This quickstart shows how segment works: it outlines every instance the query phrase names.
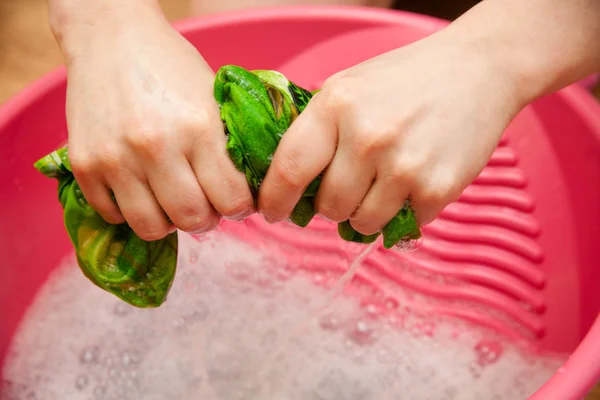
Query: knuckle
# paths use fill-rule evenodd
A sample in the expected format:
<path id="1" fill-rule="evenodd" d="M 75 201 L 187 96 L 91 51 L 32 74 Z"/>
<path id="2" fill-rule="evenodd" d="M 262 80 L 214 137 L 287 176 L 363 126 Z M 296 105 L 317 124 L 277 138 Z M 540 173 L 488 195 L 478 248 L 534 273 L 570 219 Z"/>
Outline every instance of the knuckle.
<path id="1" fill-rule="evenodd" d="M 111 224 L 120 224 L 124 222 L 124 219 L 117 210 L 109 207 L 107 207 L 103 209 L 99 207 L 94 207 L 92 204 L 92 206 L 102 217 L 105 221 Z"/>
<path id="2" fill-rule="evenodd" d="M 203 109 L 197 109 L 194 114 L 190 116 L 186 116 L 184 120 L 181 123 L 181 128 L 184 132 L 191 133 L 189 132 L 196 133 L 207 130 L 208 124 L 210 120 L 210 116 L 207 110 Z"/>
<path id="3" fill-rule="evenodd" d="M 170 212 L 169 215 L 174 224 L 180 229 L 187 232 L 194 232 L 202 229 L 211 224 L 212 211 L 203 205 L 202 198 L 190 195 L 179 196 L 180 200 L 169 207 L 173 212 Z"/>
<path id="4" fill-rule="evenodd" d="M 373 223 L 367 218 L 362 217 L 350 220 L 350 224 L 356 231 L 364 235 L 370 235 L 378 232 L 379 228 L 373 225 Z"/>
<path id="5" fill-rule="evenodd" d="M 353 154 L 362 159 L 368 159 L 379 156 L 381 152 L 389 149 L 397 139 L 397 134 L 396 130 L 390 127 L 381 127 L 379 123 L 375 121 L 368 121 L 362 120 L 358 129 L 355 139 L 351 142 Z"/>
<path id="6" fill-rule="evenodd" d="M 299 187 L 303 185 L 304 179 L 301 168 L 297 161 L 292 157 L 288 155 L 281 155 L 275 159 L 271 167 L 276 176 L 277 179 L 292 187 Z"/>
<path id="7" fill-rule="evenodd" d="M 96 171 L 96 164 L 93 158 L 90 154 L 78 152 L 79 153 L 71 152 L 69 154 L 69 161 L 71 165 L 73 172 L 77 175 L 87 175 L 92 173 Z"/>
<path id="8" fill-rule="evenodd" d="M 158 216 L 154 217 L 138 212 L 129 212 L 126 216 L 127 221 L 138 237 L 146 241 L 155 241 L 164 238 L 169 233 L 168 229 L 168 225 L 165 220 Z"/>
<path id="9" fill-rule="evenodd" d="M 432 204 L 448 204 L 457 200 L 460 196 L 461 192 L 460 188 L 457 184 L 457 180 L 453 179 L 451 175 L 446 175 L 446 176 L 434 178 L 428 185 L 421 185 L 421 188 L 415 197 L 417 198 L 419 203 Z"/>
<path id="10" fill-rule="evenodd" d="M 192 233 L 197 232 L 208 230 L 213 224 L 213 219 L 211 215 L 205 212 L 205 215 L 199 214 L 192 216 L 185 217 L 176 223 L 177 227 L 183 231 Z"/>
<path id="11" fill-rule="evenodd" d="M 322 203 L 317 205 L 317 209 L 318 213 L 327 219 L 337 223 L 342 222 L 348 219 L 350 215 L 339 208 L 330 204 Z"/>
<path id="12" fill-rule="evenodd" d="M 346 110 L 354 105 L 354 98 L 352 94 L 353 92 L 350 87 L 350 83 L 347 78 L 338 77 L 331 81 L 329 80 L 325 82 L 323 91 L 319 93 L 321 105 L 327 110 L 331 112 Z"/>
<path id="13" fill-rule="evenodd" d="M 113 172 L 117 171 L 122 164 L 125 158 L 124 152 L 117 146 L 114 144 L 108 143 L 101 146 L 96 150 L 96 154 L 94 158 L 98 167 L 104 171 L 109 172 Z"/>
<path id="14" fill-rule="evenodd" d="M 165 237 L 169 233 L 167 229 L 165 228 L 158 227 L 153 224 L 147 224 L 146 226 L 135 229 L 134 230 L 139 237 L 143 240 L 148 241 L 154 241 L 159 240 Z"/>
<path id="15" fill-rule="evenodd" d="M 147 241 L 154 241 L 162 239 L 168 234 L 168 232 L 165 228 L 165 230 L 160 229 L 162 230 L 142 230 L 137 233 L 137 234 L 142 240 Z"/>
<path id="16" fill-rule="evenodd" d="M 260 205 L 259 209 L 261 214 L 271 220 L 277 221 L 287 219 L 290 215 L 293 210 L 293 206 L 287 207 L 283 205 L 278 201 L 274 199 L 270 198 L 262 197 L 260 201 Z"/>
<path id="17" fill-rule="evenodd" d="M 152 160 L 158 160 L 164 152 L 167 143 L 167 139 L 166 135 L 159 131 L 140 129 L 136 129 L 125 134 L 125 141 L 135 153 L 143 157 Z"/>
<path id="18" fill-rule="evenodd" d="M 404 157 L 384 168 L 382 174 L 385 180 L 395 183 L 409 184 L 414 183 L 419 176 L 422 175 L 427 163 L 426 158 L 415 155 L 407 157 Z"/>
<path id="19" fill-rule="evenodd" d="M 237 217 L 251 209 L 253 205 L 253 201 L 251 197 L 247 196 L 243 196 L 236 199 L 231 200 L 225 204 L 221 205 L 215 205 L 220 214 L 226 217 Z"/>

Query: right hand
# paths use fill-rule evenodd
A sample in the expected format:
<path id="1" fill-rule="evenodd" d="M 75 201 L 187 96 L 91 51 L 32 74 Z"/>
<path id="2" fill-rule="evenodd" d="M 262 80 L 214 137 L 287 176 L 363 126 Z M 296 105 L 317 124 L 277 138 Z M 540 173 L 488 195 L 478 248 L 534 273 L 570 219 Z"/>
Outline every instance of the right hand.
<path id="1" fill-rule="evenodd" d="M 220 216 L 239 220 L 253 212 L 253 200 L 244 175 L 236 170 L 225 149 L 226 139 L 218 108 L 213 96 L 214 73 L 194 47 L 171 27 L 158 10 L 141 8 L 124 20 L 112 22 L 104 15 L 89 25 L 82 24 L 68 32 L 70 36 L 56 34 L 66 59 L 68 75 L 67 104 L 66 108 L 69 133 L 69 156 L 75 176 L 88 202 L 109 223 L 127 222 L 141 239 L 158 240 L 177 228 L 192 233 L 206 232 L 217 227 Z"/>

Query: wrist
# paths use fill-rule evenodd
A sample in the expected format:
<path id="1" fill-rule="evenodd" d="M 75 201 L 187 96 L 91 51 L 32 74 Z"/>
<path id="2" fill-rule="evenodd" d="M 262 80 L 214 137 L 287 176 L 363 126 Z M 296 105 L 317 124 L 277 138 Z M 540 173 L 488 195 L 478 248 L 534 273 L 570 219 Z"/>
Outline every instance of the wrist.
<path id="1" fill-rule="evenodd" d="M 440 62 L 454 66 L 450 69 L 453 79 L 463 82 L 470 94 L 478 99 L 482 108 L 493 110 L 495 115 L 499 118 L 505 118 L 507 124 L 531 101 L 533 96 L 531 86 L 524 88 L 521 72 L 515 70 L 515 66 L 506 59 L 506 55 L 497 47 L 491 44 L 487 37 L 481 35 L 476 31 L 472 31 L 469 27 L 457 24 L 452 24 L 431 37 L 436 44 L 439 53 L 445 53 Z"/>
<path id="2" fill-rule="evenodd" d="M 74 59 L 84 55 L 86 49 L 91 48 L 97 49 L 101 43 L 115 43 L 123 32 L 141 24 L 146 24 L 164 20 L 160 6 L 157 0 L 108 0 L 104 1 L 74 0 L 49 0 L 49 20 L 51 29 L 64 56 L 67 65 Z"/>
<path id="3" fill-rule="evenodd" d="M 480 3 L 450 25 L 447 29 L 462 38 L 464 42 L 482 54 L 495 66 L 495 71 L 507 86 L 508 93 L 524 106 L 539 97 L 560 89 L 600 69 L 600 54 L 597 43 L 600 32 L 598 21 L 600 14 L 600 2 L 589 3 L 584 0 L 572 0 L 568 2 L 557 2 L 550 0 L 488 0 Z"/>
<path id="4" fill-rule="evenodd" d="M 511 46 L 511 41 L 499 32 L 485 25 L 484 21 L 465 21 L 459 19 L 446 28 L 449 39 L 457 42 L 464 54 L 469 54 L 474 58 L 478 59 L 480 67 L 485 73 L 491 85 L 504 94 L 506 101 L 511 103 L 511 107 L 517 113 L 544 91 L 545 84 L 536 76 L 532 76 L 531 70 L 536 70 L 535 65 L 539 62 L 536 58 L 530 55 L 524 58 L 518 56 L 519 51 Z"/>

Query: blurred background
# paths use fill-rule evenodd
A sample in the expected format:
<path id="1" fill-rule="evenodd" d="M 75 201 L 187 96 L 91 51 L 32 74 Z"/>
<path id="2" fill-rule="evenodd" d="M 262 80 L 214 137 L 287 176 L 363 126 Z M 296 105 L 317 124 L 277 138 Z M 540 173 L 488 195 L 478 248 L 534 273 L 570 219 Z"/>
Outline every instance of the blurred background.
<path id="1" fill-rule="evenodd" d="M 62 63 L 62 59 L 47 22 L 47 0 L 0 0 L 0 105 L 34 80 L 58 66 Z M 434 15 L 444 18 L 453 19 L 475 4 L 477 0 L 456 0 L 452 1 L 442 0 L 400 0 L 394 7 Z M 161 4 L 169 20 L 175 20 L 203 12 L 210 12 L 214 10 L 215 0 L 160 0 Z M 232 8 L 240 8 L 239 3 L 272 4 L 272 0 L 245 1 L 231 0 L 219 0 L 219 7 Z M 338 3 L 338 0 L 297 0 L 296 3 Z M 374 5 L 386 5 L 394 0 L 369 0 Z M 361 3 L 362 0 L 350 0 L 350 2 Z"/>
<path id="2" fill-rule="evenodd" d="M 62 63 L 61 56 L 48 25 L 47 18 L 47 0 L 0 0 L 0 105 L 34 80 L 58 66 Z M 478 2 L 477 0 L 321 0 L 289 0 L 290 3 L 321 3 L 330 4 L 339 3 L 368 4 L 376 6 L 385 6 L 392 5 L 394 8 L 431 15 L 451 20 L 456 18 Z M 214 11 L 216 3 L 220 9 L 234 9 L 250 3 L 258 5 L 269 5 L 279 1 L 271 0 L 218 0 L 159 0 L 169 20 L 175 20 L 202 13 L 208 13 Z M 600 87 L 595 91 L 600 99 Z"/>

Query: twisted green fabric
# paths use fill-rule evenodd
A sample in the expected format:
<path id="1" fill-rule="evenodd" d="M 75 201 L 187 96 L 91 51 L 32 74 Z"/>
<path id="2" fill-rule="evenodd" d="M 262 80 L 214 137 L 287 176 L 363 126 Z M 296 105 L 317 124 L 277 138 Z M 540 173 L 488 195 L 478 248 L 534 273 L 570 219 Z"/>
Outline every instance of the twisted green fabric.
<path id="1" fill-rule="evenodd" d="M 178 243 L 177 232 L 172 233 L 160 240 L 147 242 L 138 237 L 126 223 L 115 225 L 107 223 L 87 202 L 72 172 L 69 161 L 67 148 L 61 148 L 35 162 L 35 168 L 44 175 L 58 180 L 58 198 L 64 210 L 64 221 L 67 232 L 74 247 L 80 269 L 97 286 L 115 295 L 130 304 L 141 308 L 158 307 L 165 301 L 176 273 Z"/>
<path id="2" fill-rule="evenodd" d="M 266 174 L 274 153 L 283 135 L 294 120 L 305 108 L 314 94 L 299 87 L 278 72 L 262 70 L 249 71 L 237 66 L 229 65 L 220 68 L 216 75 L 214 93 L 219 106 L 228 137 L 227 150 L 236 167 L 245 174 L 253 194 L 256 199 L 259 187 Z M 391 248 L 399 242 L 420 238 L 421 234 L 410 205 L 407 201 L 397 215 L 383 228 L 384 248 Z M 290 217 L 291 222 L 305 228 L 315 215 L 314 199 L 320 184 L 321 177 L 317 177 L 308 187 L 295 207 Z M 380 234 L 363 235 L 354 230 L 348 221 L 338 224 L 338 233 L 344 240 L 362 243 L 372 243 Z"/>
<path id="3" fill-rule="evenodd" d="M 130 304 L 141 308 L 158 307 L 165 301 L 175 276 L 177 263 L 178 240 L 176 231 L 158 241 L 145 241 L 138 237 L 127 223 L 109 224 L 88 204 L 72 172 L 68 157 L 68 149 L 64 147 L 49 154 L 35 163 L 35 168 L 47 177 L 57 179 L 59 201 L 63 208 L 65 226 L 76 253 L 79 266 L 84 274 L 97 286 L 115 295 Z M 214 87 L 214 94 L 220 109 L 228 138 L 227 149 L 231 159 L 237 168 L 244 172 L 255 199 L 282 136 L 294 120 L 305 108 L 314 94 L 299 87 L 278 72 L 265 70 L 249 71 L 237 66 L 224 66 L 217 72 Z M 390 248 L 399 242 L 420 238 L 420 232 L 412 210 L 408 202 L 383 229 L 384 247 Z M 314 200 L 321 181 L 320 175 L 308 187 L 292 212 L 289 220 L 301 227 L 306 227 L 315 215 Z M 356 232 L 346 220 L 338 225 L 338 233 L 344 240 L 362 243 L 372 243 L 380 234 L 366 236 Z"/>

